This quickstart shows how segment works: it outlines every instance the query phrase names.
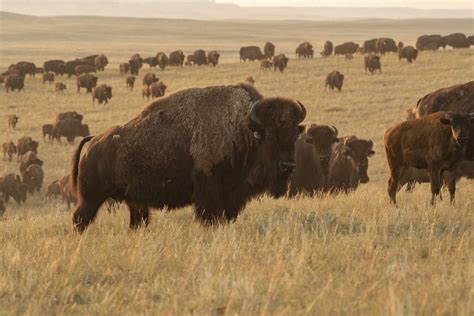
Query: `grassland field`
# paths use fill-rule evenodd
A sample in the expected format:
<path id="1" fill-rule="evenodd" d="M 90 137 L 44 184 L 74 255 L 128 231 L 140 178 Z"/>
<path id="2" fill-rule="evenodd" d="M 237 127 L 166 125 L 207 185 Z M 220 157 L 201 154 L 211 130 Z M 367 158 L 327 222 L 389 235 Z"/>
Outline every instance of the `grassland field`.
<path id="1" fill-rule="evenodd" d="M 108 105 L 93 105 L 91 95 L 75 92 L 75 78 L 56 77 L 69 87 L 63 95 L 55 93 L 53 85 L 43 84 L 40 75 L 33 79 L 26 78 L 24 92 L 7 93 L 0 87 L 0 142 L 17 139 L 25 135 L 41 140 L 39 155 L 44 162 L 45 180 L 42 192 L 32 196 L 20 207 L 10 201 L 0 224 L 0 315 L 113 314 L 125 315 L 142 314 L 251 315 L 255 314 L 318 315 L 415 315 L 472 315 L 474 308 L 473 222 L 474 188 L 472 181 L 463 180 L 458 184 L 457 203 L 452 207 L 446 199 L 431 207 L 429 185 L 418 185 L 413 193 L 399 192 L 399 208 L 390 207 L 386 191 L 388 172 L 382 142 L 384 130 L 405 119 L 405 110 L 414 106 L 419 98 L 435 89 L 472 80 L 474 76 L 474 49 L 422 52 L 415 63 L 399 62 L 395 53 L 382 56 L 382 74 L 370 75 L 364 73 L 362 55 L 356 55 L 351 62 L 336 56 L 299 61 L 293 57 L 294 47 L 303 40 L 312 41 L 319 53 L 326 38 L 336 43 L 348 40 L 362 41 L 376 36 L 390 36 L 413 46 L 417 36 L 426 33 L 472 32 L 472 20 L 431 20 L 308 22 L 287 21 L 273 22 L 234 21 L 208 22 L 120 18 L 72 17 L 37 18 L 0 13 L 0 66 L 4 68 L 18 60 L 29 60 L 39 65 L 51 58 L 71 59 L 97 53 L 105 53 L 111 62 L 104 72 L 98 73 L 99 81 L 113 86 L 113 98 Z M 189 52 L 199 48 L 223 51 L 222 63 L 215 68 L 201 67 L 168 68 L 164 71 L 152 69 L 168 87 L 167 94 L 186 87 L 233 84 L 252 74 L 263 96 L 283 96 L 301 100 L 308 109 L 306 123 L 334 124 L 342 135 L 355 135 L 373 140 L 376 153 L 369 164 L 370 182 L 351 194 L 321 198 L 273 199 L 264 196 L 251 202 L 235 223 L 207 229 L 194 222 L 191 207 L 169 212 L 155 210 L 149 228 L 134 232 L 128 230 L 128 212 L 124 205 L 115 215 L 100 211 L 96 222 L 81 236 L 73 232 L 70 211 L 60 199 L 49 201 L 45 199 L 46 185 L 68 173 L 74 145 L 43 143 L 41 125 L 53 122 L 56 113 L 73 110 L 83 113 L 93 135 L 132 119 L 149 102 L 141 97 L 141 80 L 148 67 L 142 68 L 133 93 L 126 90 L 124 76 L 119 75 L 118 64 L 135 52 L 150 56 L 161 50 L 167 52 L 179 48 Z M 238 47 L 252 44 L 262 46 L 266 39 L 274 42 L 278 50 L 292 57 L 284 73 L 260 71 L 258 62 L 238 62 Z M 346 75 L 342 93 L 324 90 L 324 77 L 335 68 Z M 0 174 L 19 172 L 17 162 L 0 161 Z M 6 115 L 14 112 L 21 118 L 15 131 L 8 128 Z"/>

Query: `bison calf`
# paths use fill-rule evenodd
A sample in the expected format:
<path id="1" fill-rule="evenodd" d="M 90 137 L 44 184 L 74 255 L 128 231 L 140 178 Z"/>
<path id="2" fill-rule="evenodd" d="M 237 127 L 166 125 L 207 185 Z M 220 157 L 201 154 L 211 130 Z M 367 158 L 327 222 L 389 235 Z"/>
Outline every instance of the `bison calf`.
<path id="1" fill-rule="evenodd" d="M 53 72 L 48 72 L 43 74 L 43 84 L 47 82 L 50 84 L 52 84 L 54 82 L 55 76 Z"/>
<path id="2" fill-rule="evenodd" d="M 130 89 L 130 91 L 133 91 L 134 85 L 136 78 L 133 76 L 128 76 L 126 79 L 126 85 L 127 89 Z"/>
<path id="3" fill-rule="evenodd" d="M 8 156 L 8 161 L 12 161 L 12 158 L 15 153 L 16 155 L 17 149 L 17 148 L 13 142 L 11 141 L 3 143 L 3 160 L 6 160 Z"/>
<path id="4" fill-rule="evenodd" d="M 14 129 L 15 129 L 17 124 L 19 120 L 19 118 L 16 114 L 12 114 L 8 116 L 8 126 Z"/>
<path id="5" fill-rule="evenodd" d="M 64 83 L 60 82 L 57 82 L 55 85 L 55 91 L 58 92 L 63 93 L 67 88 L 67 87 Z"/>

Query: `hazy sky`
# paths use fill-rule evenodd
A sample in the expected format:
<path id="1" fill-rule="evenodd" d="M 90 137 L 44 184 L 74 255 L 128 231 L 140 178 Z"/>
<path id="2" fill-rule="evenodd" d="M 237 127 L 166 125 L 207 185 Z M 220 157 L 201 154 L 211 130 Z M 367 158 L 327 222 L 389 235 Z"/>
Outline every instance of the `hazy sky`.
<path id="1" fill-rule="evenodd" d="M 473 0 L 413 0 L 409 1 L 405 0 L 337 0 L 275 0 L 217 0 L 218 3 L 235 3 L 244 6 L 324 6 L 331 7 L 335 6 L 354 7 L 408 7 L 426 9 L 436 9 L 440 8 L 447 9 L 473 9 Z"/>

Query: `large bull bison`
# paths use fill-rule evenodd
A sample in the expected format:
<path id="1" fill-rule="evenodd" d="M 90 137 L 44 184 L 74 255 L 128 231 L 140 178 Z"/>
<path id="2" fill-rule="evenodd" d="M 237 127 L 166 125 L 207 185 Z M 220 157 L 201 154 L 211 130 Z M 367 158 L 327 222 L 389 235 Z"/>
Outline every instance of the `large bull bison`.
<path id="1" fill-rule="evenodd" d="M 159 78 L 152 72 L 148 72 L 143 78 L 143 85 L 148 87 L 152 84 L 159 81 Z"/>
<path id="2" fill-rule="evenodd" d="M 209 65 L 215 66 L 214 67 L 218 65 L 219 61 L 220 55 L 217 51 L 211 51 L 207 53 L 207 58 Z"/>
<path id="3" fill-rule="evenodd" d="M 33 77 L 35 77 L 36 71 L 36 66 L 35 64 L 31 62 L 21 61 L 12 66 L 18 70 L 19 70 L 20 74 L 24 76 L 27 74 L 28 74 L 30 78 Z"/>
<path id="4" fill-rule="evenodd" d="M 34 164 L 41 166 L 43 165 L 43 161 L 42 160 L 38 158 L 37 154 L 32 151 L 28 151 L 28 152 L 21 156 L 20 159 L 20 167 L 19 165 L 20 172 L 24 172 L 28 167 Z"/>
<path id="5" fill-rule="evenodd" d="M 17 153 L 17 148 L 13 142 L 11 141 L 3 143 L 2 147 L 3 149 L 3 160 L 13 161 L 12 160 L 13 155 Z"/>
<path id="6" fill-rule="evenodd" d="M 25 77 L 19 74 L 9 74 L 6 78 L 4 83 L 6 92 L 18 90 L 19 91 L 23 90 Z"/>
<path id="7" fill-rule="evenodd" d="M 74 119 L 80 121 L 78 122 L 82 122 L 84 116 L 80 114 L 75 111 L 67 111 L 69 112 L 64 112 L 60 113 L 56 116 L 55 121 L 56 123 L 63 120 L 68 119 Z"/>
<path id="8" fill-rule="evenodd" d="M 192 60 L 193 64 L 200 66 L 203 65 L 207 65 L 208 63 L 208 62 L 205 50 L 199 49 L 195 51 L 192 56 L 193 56 Z"/>
<path id="9" fill-rule="evenodd" d="M 81 59 L 77 59 L 75 60 L 66 62 L 64 65 L 64 67 L 61 67 L 63 73 L 68 75 L 68 78 L 75 74 L 76 74 L 76 67 L 79 66 L 93 66 L 86 60 Z"/>
<path id="10" fill-rule="evenodd" d="M 313 58 L 314 54 L 313 45 L 308 42 L 304 42 L 300 44 L 299 44 L 295 51 L 297 57 L 300 58 Z"/>
<path id="11" fill-rule="evenodd" d="M 43 182 L 44 177 L 44 173 L 40 165 L 36 164 L 30 164 L 22 173 L 22 178 L 23 182 L 27 187 L 30 194 L 34 193 L 35 188 L 38 192 L 40 192 Z"/>
<path id="12" fill-rule="evenodd" d="M 333 144 L 339 141 L 337 128 L 333 126 L 321 125 L 312 124 L 296 143 L 296 167 L 290 178 L 289 196 L 292 197 L 300 193 L 311 195 L 323 191 L 325 187 L 329 170 L 329 161 Z"/>
<path id="13" fill-rule="evenodd" d="M 161 82 L 156 82 L 152 84 L 149 88 L 149 95 L 147 95 L 147 97 L 151 96 L 152 98 L 156 98 L 164 96 L 167 87 L 164 83 L 160 81 Z"/>
<path id="14" fill-rule="evenodd" d="M 416 47 L 419 51 L 428 50 L 436 50 L 440 48 L 441 47 L 445 48 L 446 44 L 444 38 L 440 35 L 423 35 L 419 37 L 418 38 L 416 42 Z"/>
<path id="15" fill-rule="evenodd" d="M 80 92 L 80 88 L 86 88 L 86 92 L 88 93 L 92 93 L 92 89 L 97 86 L 97 83 L 98 77 L 88 74 L 84 74 L 79 76 L 78 75 L 76 82 L 77 87 L 77 91 L 78 93 Z"/>
<path id="16" fill-rule="evenodd" d="M 417 59 L 418 54 L 418 50 L 411 46 L 407 46 L 403 47 L 403 44 L 399 46 L 398 51 L 399 61 L 403 60 L 401 59 L 406 59 L 408 63 L 410 63 L 415 60 Z"/>
<path id="17" fill-rule="evenodd" d="M 169 60 L 168 56 L 164 53 L 163 52 L 159 52 L 156 56 L 157 63 L 159 67 L 162 71 L 169 65 Z"/>
<path id="18" fill-rule="evenodd" d="M 45 72 L 52 72 L 56 75 L 62 75 L 64 70 L 65 62 L 64 60 L 49 60 L 44 63 L 43 66 Z"/>
<path id="19" fill-rule="evenodd" d="M 68 142 L 73 145 L 75 137 L 86 137 L 90 135 L 88 125 L 82 124 L 79 120 L 67 118 L 62 120 L 58 122 L 54 125 L 54 135 L 57 139 L 60 144 L 61 140 L 61 137 L 66 137 Z"/>
<path id="20" fill-rule="evenodd" d="M 330 41 L 326 41 L 324 45 L 324 47 L 323 51 L 320 52 L 320 55 L 323 57 L 327 57 L 331 55 L 332 55 L 333 51 L 333 43 Z"/>
<path id="21" fill-rule="evenodd" d="M 344 79 L 344 75 L 339 72 L 340 71 L 335 70 L 333 71 L 327 75 L 325 82 L 325 91 L 328 86 L 332 91 L 335 88 L 340 92 L 342 89 Z"/>
<path id="22" fill-rule="evenodd" d="M 288 179 L 295 165 L 294 158 L 295 141 L 305 127 L 299 125 L 307 115 L 303 104 L 282 98 L 263 98 L 256 89 L 248 85 L 241 85 L 186 89 L 151 103 L 135 118 L 123 125 L 114 127 L 99 136 L 84 138 L 74 156 L 71 177 L 71 185 L 79 201 L 73 216 L 73 222 L 77 231 L 83 231 L 94 219 L 100 206 L 109 198 L 126 202 L 130 211 L 130 226 L 134 228 L 149 223 L 149 207 L 160 209 L 164 207 L 171 209 L 193 204 L 196 218 L 204 224 L 235 220 L 248 201 L 254 197 L 267 192 L 276 197 L 285 195 Z M 85 154 L 81 155 L 84 145 L 90 141 Z"/>
<path id="23" fill-rule="evenodd" d="M 183 67 L 183 65 L 185 58 L 184 52 L 180 50 L 176 50 L 178 51 L 171 52 L 169 58 L 170 62 L 170 66 L 178 66 Z"/>
<path id="24" fill-rule="evenodd" d="M 459 162 L 465 159 L 467 146 L 469 141 L 471 126 L 474 122 L 474 114 L 468 114 L 442 111 L 417 119 L 403 122 L 387 130 L 384 136 L 385 150 L 390 172 L 390 176 L 388 184 L 388 193 L 392 203 L 396 205 L 396 195 L 401 177 L 407 168 L 427 169 L 430 179 L 432 197 L 430 203 L 434 204 L 435 198 L 440 192 L 442 175 L 444 171 L 453 171 Z"/>
<path id="25" fill-rule="evenodd" d="M 108 102 L 112 97 L 112 87 L 111 87 L 106 84 L 102 84 L 93 89 L 92 94 L 92 100 L 94 105 L 96 99 L 97 99 L 99 104 L 103 104 L 101 103 L 107 104 Z"/>
<path id="26" fill-rule="evenodd" d="M 363 45 L 362 46 L 364 53 L 368 54 L 371 53 L 375 53 L 377 50 L 377 42 L 378 38 L 374 38 L 369 40 L 364 41 Z"/>
<path id="27" fill-rule="evenodd" d="M 264 54 L 267 59 L 272 59 L 275 54 L 275 46 L 274 44 L 270 42 L 266 42 L 264 45 Z"/>
<path id="28" fill-rule="evenodd" d="M 367 73 L 367 69 L 371 74 L 373 74 L 378 70 L 380 74 L 381 72 L 381 67 L 382 69 L 381 62 L 381 57 L 372 53 L 370 54 L 365 56 L 364 59 L 365 72 Z"/>
<path id="29" fill-rule="evenodd" d="M 260 61 L 264 59 L 266 59 L 260 48 L 256 46 L 248 46 L 246 47 L 241 47 L 239 52 L 240 56 L 240 61 L 244 61 L 245 62 L 248 60 L 252 61 L 256 60 Z"/>
<path id="30" fill-rule="evenodd" d="M 287 68 L 288 63 L 289 59 L 284 54 L 280 54 L 278 55 L 273 57 L 272 63 L 274 68 L 274 70 L 275 72 L 277 68 L 280 72 L 283 72 L 285 68 Z"/>
<path id="31" fill-rule="evenodd" d="M 92 72 L 96 72 L 96 67 L 92 65 L 79 65 L 74 68 L 74 73 L 77 77 L 78 76 L 82 74 L 89 74 Z"/>
<path id="32" fill-rule="evenodd" d="M 337 55 L 355 54 L 358 50 L 360 45 L 353 42 L 347 42 L 336 46 L 335 46 L 334 50 L 334 54 Z"/>
<path id="33" fill-rule="evenodd" d="M 394 40 L 390 38 L 378 38 L 376 42 L 376 53 L 383 54 L 391 52 L 397 52 L 398 50 L 395 40 Z"/>
<path id="34" fill-rule="evenodd" d="M 453 48 L 469 48 L 471 44 L 469 39 L 467 38 L 465 34 L 461 33 L 456 33 L 448 35 L 447 35 L 443 37 L 444 41 L 444 42 L 447 46 L 451 46 Z"/>

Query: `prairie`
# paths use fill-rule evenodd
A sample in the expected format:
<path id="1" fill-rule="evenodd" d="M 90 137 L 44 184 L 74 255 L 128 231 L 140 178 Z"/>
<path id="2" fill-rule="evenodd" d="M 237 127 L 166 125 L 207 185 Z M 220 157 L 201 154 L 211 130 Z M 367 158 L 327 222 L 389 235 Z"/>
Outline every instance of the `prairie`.
<path id="1" fill-rule="evenodd" d="M 241 21 L 207 22 L 147 19 L 80 17 L 41 18 L 2 14 L 0 37 L 0 65 L 3 69 L 15 61 L 30 60 L 39 65 L 51 58 L 70 59 L 100 52 L 106 54 L 111 62 L 104 72 L 98 73 L 99 81 L 113 86 L 113 98 L 108 105 L 92 104 L 91 96 L 75 90 L 75 78 L 56 77 L 68 87 L 63 95 L 55 93 L 53 85 L 43 84 L 40 76 L 25 80 L 25 91 L 7 94 L 0 88 L 0 141 L 15 140 L 27 134 L 40 141 L 39 156 L 44 162 L 45 180 L 41 194 L 31 195 L 22 207 L 10 202 L 0 224 L 0 314 L 209 314 L 213 315 L 254 314 L 454 314 L 467 315 L 473 312 L 473 227 L 474 187 L 472 181 L 459 181 L 456 205 L 452 207 L 446 199 L 431 207 L 429 185 L 418 185 L 413 193 L 399 192 L 399 208 L 390 207 L 386 190 L 388 174 L 382 142 L 384 130 L 405 119 L 405 110 L 414 106 L 419 98 L 435 89 L 472 80 L 474 72 L 473 49 L 445 50 L 421 53 L 414 64 L 400 62 L 394 53 L 382 57 L 382 74 L 364 74 L 362 55 L 357 54 L 351 62 L 336 56 L 301 61 L 294 58 L 294 47 L 303 40 L 311 40 L 319 53 L 325 40 L 330 39 L 335 43 L 351 40 L 358 42 L 384 34 L 413 46 L 418 34 L 431 33 L 470 32 L 471 20 L 431 20 L 308 22 L 286 21 L 261 22 Z M 45 199 L 46 185 L 69 172 L 73 145 L 42 142 L 41 124 L 52 123 L 57 113 L 72 110 L 83 113 L 93 135 L 132 119 L 149 102 L 141 97 L 141 79 L 148 70 L 147 64 L 140 72 L 133 93 L 126 90 L 124 76 L 119 75 L 118 64 L 137 51 L 145 57 L 179 48 L 188 53 L 197 48 L 221 50 L 224 56 L 218 67 L 195 67 L 152 69 L 168 87 L 167 94 L 188 87 L 238 83 L 251 74 L 256 80 L 256 87 L 266 96 L 283 96 L 301 100 L 309 111 L 305 123 L 334 124 L 342 135 L 354 135 L 373 140 L 376 153 L 371 159 L 369 169 L 370 182 L 351 194 L 320 198 L 274 199 L 265 196 L 250 203 L 235 223 L 206 229 L 193 221 L 192 207 L 172 211 L 154 210 L 149 228 L 133 232 L 128 229 L 128 212 L 123 205 L 115 215 L 100 211 L 96 222 L 81 236 L 72 231 L 71 212 L 59 199 L 50 201 Z M 285 73 L 260 71 L 258 63 L 238 62 L 238 50 L 241 45 L 262 44 L 268 39 L 291 58 Z M 335 68 L 346 76 L 342 93 L 324 90 L 324 77 Z M 18 163 L 1 160 L 0 175 L 18 171 Z M 21 118 L 15 130 L 8 128 L 6 114 L 15 113 Z"/>

